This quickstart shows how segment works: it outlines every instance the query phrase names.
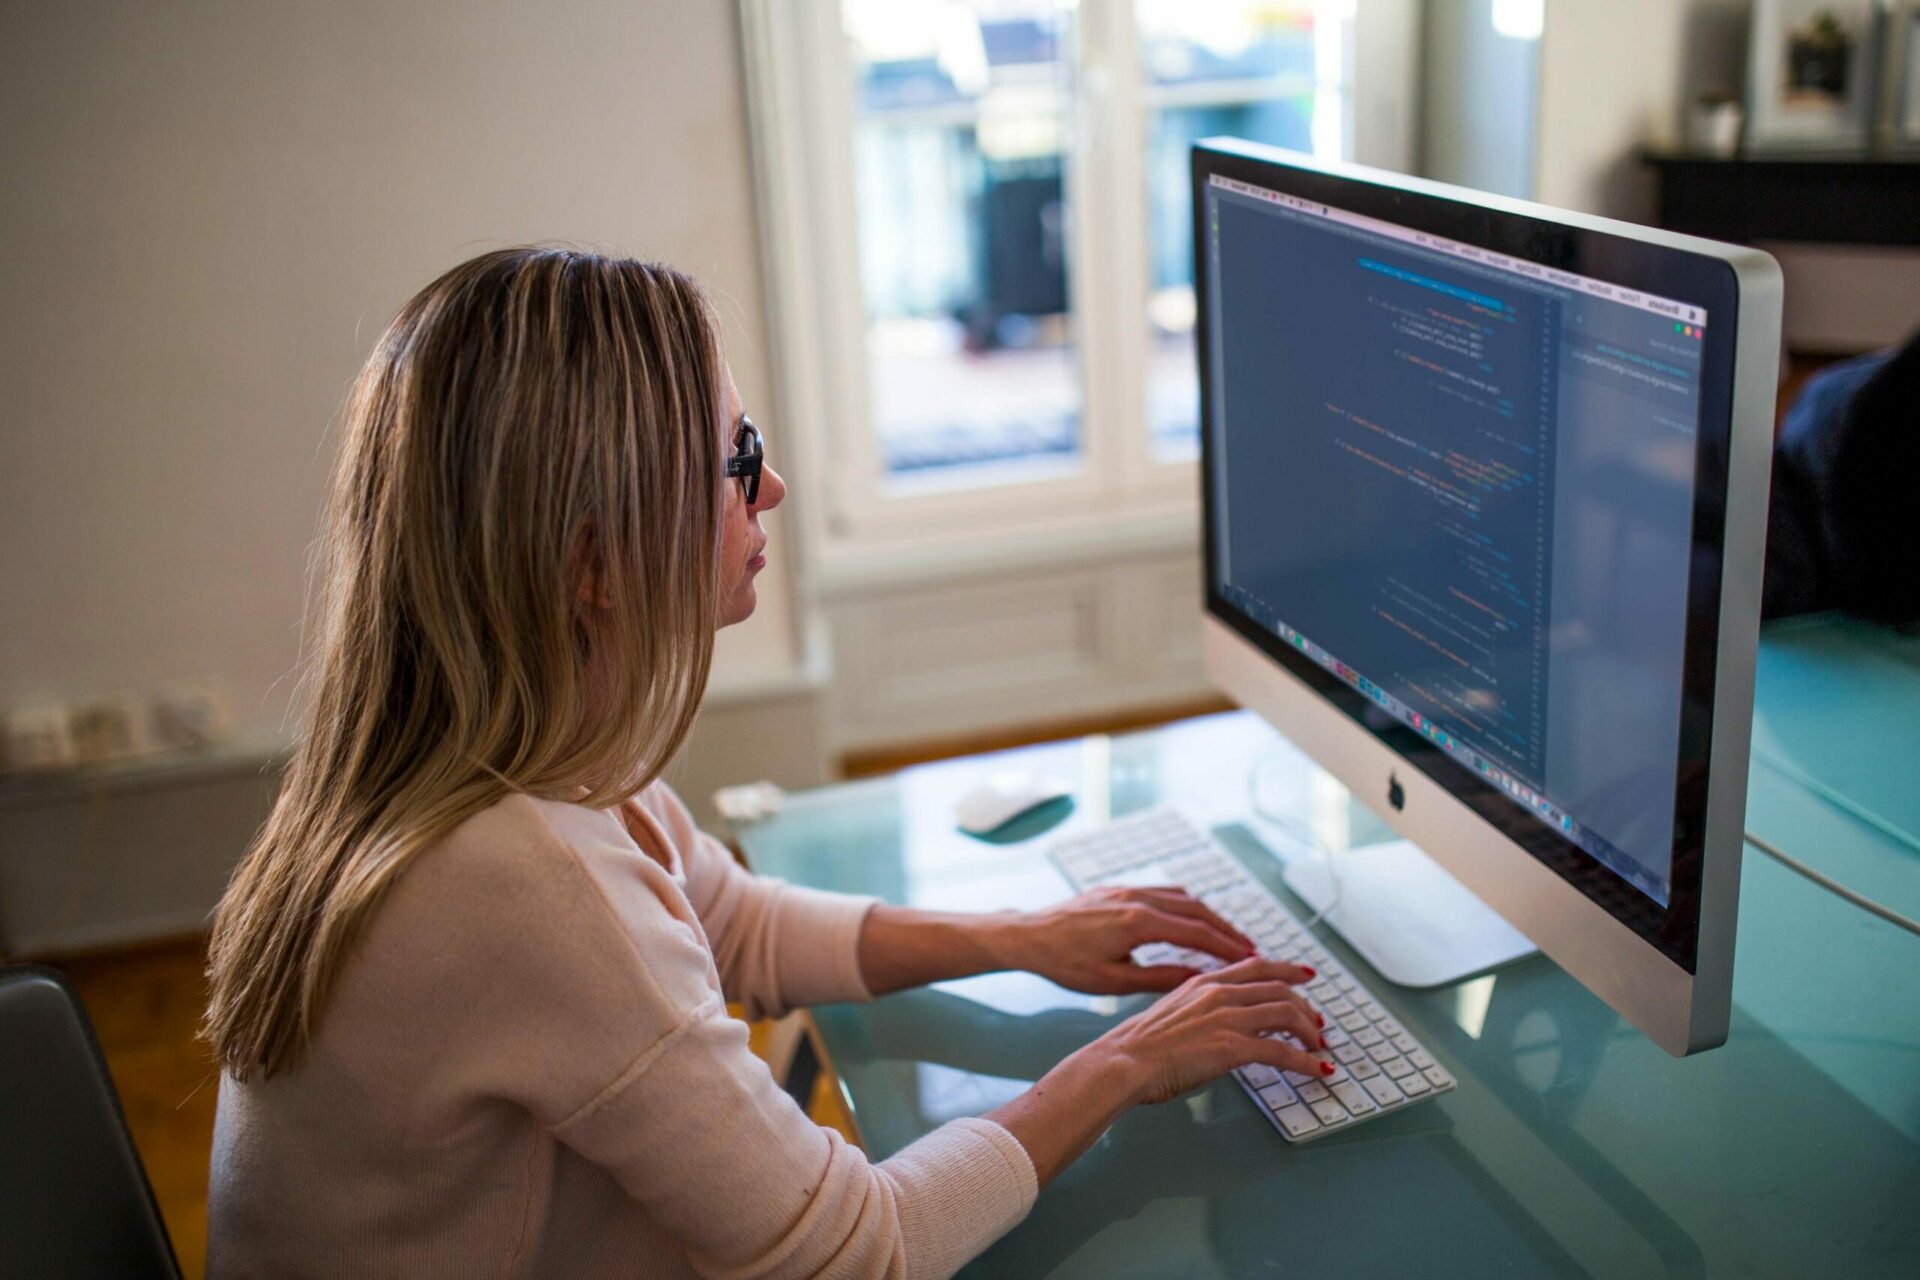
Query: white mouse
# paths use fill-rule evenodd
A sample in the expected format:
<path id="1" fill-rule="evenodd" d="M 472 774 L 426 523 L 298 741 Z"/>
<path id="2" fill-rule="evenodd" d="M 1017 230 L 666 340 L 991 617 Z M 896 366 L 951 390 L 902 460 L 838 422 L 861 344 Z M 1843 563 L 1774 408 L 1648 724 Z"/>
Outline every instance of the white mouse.
<path id="1" fill-rule="evenodd" d="M 974 835 L 986 835 L 1020 815 L 1038 806 L 1071 794 L 1071 788 L 1054 781 L 1025 772 L 1001 772 L 993 775 L 964 793 L 955 803 L 955 820 L 962 830 Z"/>

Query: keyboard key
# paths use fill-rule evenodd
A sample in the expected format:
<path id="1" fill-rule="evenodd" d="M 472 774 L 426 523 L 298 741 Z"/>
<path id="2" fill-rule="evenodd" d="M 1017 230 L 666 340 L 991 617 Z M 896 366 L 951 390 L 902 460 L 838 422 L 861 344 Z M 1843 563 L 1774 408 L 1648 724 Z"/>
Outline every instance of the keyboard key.
<path id="1" fill-rule="evenodd" d="M 1305 1107 L 1297 1105 L 1284 1107 L 1273 1112 L 1274 1117 L 1288 1135 L 1297 1138 L 1314 1132 L 1321 1128 L 1319 1121 Z"/>
<path id="2" fill-rule="evenodd" d="M 1257 1089 L 1280 1081 L 1281 1077 L 1276 1069 L 1264 1063 L 1252 1063 L 1240 1068 L 1242 1076 Z"/>
<path id="3" fill-rule="evenodd" d="M 1207 833 L 1174 809 L 1158 809 L 1118 819 L 1099 829 L 1052 841 L 1048 854 L 1070 882 L 1081 891 L 1100 883 L 1127 885 L 1177 885 L 1214 908 L 1266 954 L 1314 966 L 1319 973 L 1300 988 L 1328 1018 L 1321 1032 L 1334 1063 L 1330 1074 L 1280 1072 L 1258 1063 L 1237 1070 L 1238 1081 L 1254 1093 L 1289 1140 L 1336 1128 L 1456 1086 L 1456 1082 L 1358 978 L 1350 974 L 1319 937 Z M 1142 961 L 1214 968 L 1216 960 L 1164 944 L 1136 953 Z"/>
<path id="4" fill-rule="evenodd" d="M 1365 1081 L 1362 1085 L 1378 1105 L 1384 1108 L 1404 1100 L 1404 1096 L 1394 1082 L 1381 1074 Z"/>
<path id="5" fill-rule="evenodd" d="M 1312 1104 L 1311 1109 L 1323 1126 L 1337 1125 L 1349 1119 L 1349 1114 L 1338 1101 L 1330 1097 Z"/>
<path id="6" fill-rule="evenodd" d="M 1277 1111 L 1285 1107 L 1295 1105 L 1295 1096 L 1285 1083 L 1278 1083 L 1258 1090 L 1262 1101 L 1270 1110 Z"/>
<path id="7" fill-rule="evenodd" d="M 1335 1084 L 1332 1089 L 1334 1096 L 1356 1117 L 1376 1109 L 1376 1105 L 1363 1088 L 1350 1081 Z"/>

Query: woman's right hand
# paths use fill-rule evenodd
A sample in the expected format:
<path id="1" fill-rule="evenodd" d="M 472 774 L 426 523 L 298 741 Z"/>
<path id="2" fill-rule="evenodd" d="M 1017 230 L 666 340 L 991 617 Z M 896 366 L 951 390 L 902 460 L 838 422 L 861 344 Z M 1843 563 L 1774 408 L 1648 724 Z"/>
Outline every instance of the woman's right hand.
<path id="1" fill-rule="evenodd" d="M 1332 1062 L 1321 1054 L 1323 1020 L 1295 986 L 1315 977 L 1313 969 L 1256 956 L 1192 978 L 1145 1009 L 1068 1056 L 1026 1092 L 989 1115 L 1023 1143 L 1042 1187 L 1088 1148 L 1127 1108 L 1143 1103 L 1167 1101 L 1234 1068 L 1256 1062 L 1317 1077 L 1332 1074 Z M 1297 1044 L 1273 1033 L 1292 1035 Z"/>
<path id="2" fill-rule="evenodd" d="M 1134 1086 L 1134 1103 L 1162 1103 L 1240 1066 L 1255 1062 L 1316 1077 L 1333 1074 L 1332 1063 L 1322 1052 L 1324 1019 L 1296 987 L 1316 976 L 1311 968 L 1256 956 L 1192 978 L 1148 1008 L 1109 1031 L 1088 1048 L 1126 1063 Z M 1291 1034 L 1297 1045 L 1273 1033 Z"/>

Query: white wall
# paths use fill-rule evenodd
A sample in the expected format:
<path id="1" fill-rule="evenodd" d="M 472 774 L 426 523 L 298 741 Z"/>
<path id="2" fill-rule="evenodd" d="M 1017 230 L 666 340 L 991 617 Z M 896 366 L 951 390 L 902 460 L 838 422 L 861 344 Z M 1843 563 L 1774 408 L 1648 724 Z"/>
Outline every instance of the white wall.
<path id="1" fill-rule="evenodd" d="M 1425 10 L 1422 62 L 1421 174 L 1443 181 L 1522 198 L 1533 198 L 1540 50 L 1538 38 L 1520 38 L 1496 31 L 1491 18 L 1492 0 L 1428 0 Z"/>
<path id="2" fill-rule="evenodd" d="M 1651 220 L 1654 208 L 1654 183 L 1636 155 L 1647 143 L 1670 144 L 1680 140 L 1685 105 L 1704 89 L 1745 90 L 1751 0 L 1548 0 L 1542 54 L 1536 200 L 1638 221 Z M 1830 353 L 1861 351 L 1896 342 L 1920 326 L 1920 254 L 1908 249 L 1837 245 L 1765 244 L 1780 259 L 1785 277 L 1784 340 L 1789 350 Z"/>
<path id="3" fill-rule="evenodd" d="M 1536 137 L 1535 198 L 1544 203 L 1641 221 L 1652 218 L 1654 194 L 1651 179 L 1636 155 L 1649 142 L 1672 142 L 1685 89 L 1684 62 L 1689 5 L 1679 0 L 1548 0 L 1540 58 L 1539 119 Z"/>
<path id="4" fill-rule="evenodd" d="M 749 405 L 761 407 L 770 387 L 735 8 L 722 0 L 553 0 L 449 6 L 379 0 L 289 0 L 161 5 L 132 0 L 62 0 L 0 7 L 0 172 L 7 174 L 0 233 L 0 707 L 122 690 L 142 696 L 172 679 L 214 676 L 228 686 L 242 732 L 281 728 L 297 651 L 306 557 L 333 448 L 332 419 L 367 349 L 403 298 L 442 269 L 483 248 L 529 239 L 563 239 L 671 261 L 706 280 L 726 313 L 733 370 Z M 785 574 L 764 576 L 760 617 L 724 636 L 719 683 L 793 670 L 798 653 Z"/>

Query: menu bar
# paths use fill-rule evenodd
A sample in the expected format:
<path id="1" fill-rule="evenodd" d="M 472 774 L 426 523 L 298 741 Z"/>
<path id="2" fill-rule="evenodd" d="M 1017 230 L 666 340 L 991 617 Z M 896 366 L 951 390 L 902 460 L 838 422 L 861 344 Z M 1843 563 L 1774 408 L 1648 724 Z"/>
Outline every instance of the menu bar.
<path id="1" fill-rule="evenodd" d="M 1300 214 L 1322 218 L 1497 270 L 1506 271 L 1536 281 L 1648 311 L 1700 330 L 1706 325 L 1707 313 L 1703 308 L 1592 278 L 1559 270 L 1478 247 L 1231 179 L 1218 174 L 1210 176 L 1211 185 L 1260 201 L 1275 204 Z"/>

